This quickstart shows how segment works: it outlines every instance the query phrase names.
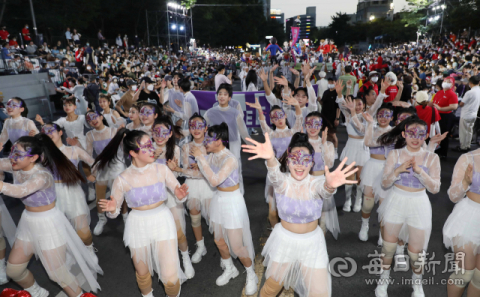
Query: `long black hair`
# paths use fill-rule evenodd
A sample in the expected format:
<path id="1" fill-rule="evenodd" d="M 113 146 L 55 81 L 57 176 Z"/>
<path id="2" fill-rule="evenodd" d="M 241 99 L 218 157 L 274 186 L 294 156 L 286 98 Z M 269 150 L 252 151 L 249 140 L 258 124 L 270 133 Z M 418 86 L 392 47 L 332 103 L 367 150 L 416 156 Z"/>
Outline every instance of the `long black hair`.
<path id="1" fill-rule="evenodd" d="M 322 119 L 322 127 L 320 131 L 319 130 L 319 134 L 326 129 L 327 127 L 329 132 L 336 132 L 336 130 L 335 128 L 326 117 L 319 112 L 317 111 L 312 111 L 314 112 L 310 112 L 305 118 L 305 122 L 308 118 L 313 117 L 317 117 Z"/>
<path id="2" fill-rule="evenodd" d="M 401 136 L 403 131 L 404 132 L 407 127 L 414 124 L 418 124 L 427 127 L 427 125 L 425 121 L 422 120 L 415 115 L 406 119 L 399 124 L 391 130 L 385 133 L 379 137 L 378 142 L 381 145 L 387 146 L 395 143 L 395 149 L 403 148 L 406 144 L 405 138 Z"/>
<path id="3" fill-rule="evenodd" d="M 163 125 L 171 129 L 172 133 L 172 137 L 170 137 L 166 144 L 166 160 L 172 160 L 174 157 L 176 142 L 176 138 L 180 138 L 184 136 L 183 135 L 181 131 L 181 127 L 177 126 L 174 125 L 170 117 L 168 116 L 161 116 L 156 118 L 155 121 L 152 126 L 152 130 L 155 126 L 159 125 Z"/>
<path id="4" fill-rule="evenodd" d="M 228 125 L 224 122 L 223 122 L 219 125 L 214 125 L 209 127 L 207 133 L 210 137 L 212 137 L 214 133 L 216 136 L 216 140 L 221 140 L 224 145 L 228 150 L 229 148 L 229 134 Z"/>
<path id="5" fill-rule="evenodd" d="M 13 99 L 19 102 L 20 104 L 21 102 L 21 108 L 24 108 L 24 110 L 21 114 L 22 117 L 27 117 L 28 115 L 28 110 L 27 106 L 25 102 L 22 98 L 18 97 L 13 97 L 10 99 Z"/>
<path id="6" fill-rule="evenodd" d="M 279 160 L 280 164 L 280 171 L 284 173 L 288 171 L 287 166 L 288 153 L 291 152 L 293 148 L 298 147 L 303 147 L 308 149 L 310 154 L 314 154 L 315 152 L 312 145 L 309 143 L 307 134 L 299 132 L 298 132 L 293 135 L 290 143 L 287 149 L 284 153 Z M 313 171 L 313 167 L 312 165 L 312 169 Z"/>
<path id="7" fill-rule="evenodd" d="M 395 123 L 398 119 L 398 116 L 404 113 L 406 113 L 412 115 L 412 116 L 417 114 L 415 107 L 409 106 L 411 107 L 397 109 L 396 108 L 397 112 L 395 116 Z"/>
<path id="8" fill-rule="evenodd" d="M 116 159 L 120 161 L 117 154 L 119 146 L 123 143 L 123 150 L 125 155 L 128 155 L 131 150 L 138 152 L 139 150 L 138 144 L 143 136 L 149 137 L 147 133 L 142 131 L 136 130 L 129 130 L 125 128 L 121 128 L 116 134 L 113 138 L 105 148 L 96 158 L 94 163 L 92 167 L 98 163 L 98 169 L 101 170 L 105 168 L 111 162 Z"/>
<path id="9" fill-rule="evenodd" d="M 255 70 L 251 69 L 253 70 L 249 70 L 245 80 L 245 84 L 248 89 L 249 84 L 252 83 L 257 87 L 258 79 L 257 75 Z"/>
<path id="10" fill-rule="evenodd" d="M 286 115 L 286 113 L 280 106 L 276 105 L 275 105 L 270 109 L 270 113 L 276 110 L 280 110 L 284 112 L 285 114 L 285 118 L 287 127 L 290 128 L 291 128 L 290 123 L 289 125 L 288 119 Z M 272 121 L 271 122 L 271 128 L 272 130 L 276 130 L 276 126 L 274 125 Z"/>
<path id="11" fill-rule="evenodd" d="M 196 112 L 189 118 L 188 124 L 189 128 L 190 126 L 191 121 L 197 118 L 202 120 L 206 127 L 207 125 L 207 123 L 204 117 L 200 114 Z M 189 135 L 191 136 L 191 141 L 193 141 L 193 135 Z"/>
<path id="12" fill-rule="evenodd" d="M 104 116 L 103 115 L 98 113 L 98 112 L 91 110 L 90 110 L 85 113 L 85 117 L 90 113 L 92 113 L 97 114 L 97 115 L 102 117 L 102 122 L 105 126 L 109 127 L 108 123 Z M 87 119 L 85 119 L 88 125 L 91 127 L 90 124 L 89 124 Z"/>
<path id="13" fill-rule="evenodd" d="M 56 172 L 61 178 L 61 180 L 69 186 L 75 185 L 79 182 L 86 182 L 75 166 L 70 161 L 57 147 L 50 138 L 50 137 L 42 133 L 40 133 L 34 136 L 26 136 L 20 137 L 14 145 L 17 144 L 21 146 L 25 151 L 30 150 L 30 154 L 39 156 L 35 163 L 41 163 L 42 166 L 48 169 L 52 172 Z"/>

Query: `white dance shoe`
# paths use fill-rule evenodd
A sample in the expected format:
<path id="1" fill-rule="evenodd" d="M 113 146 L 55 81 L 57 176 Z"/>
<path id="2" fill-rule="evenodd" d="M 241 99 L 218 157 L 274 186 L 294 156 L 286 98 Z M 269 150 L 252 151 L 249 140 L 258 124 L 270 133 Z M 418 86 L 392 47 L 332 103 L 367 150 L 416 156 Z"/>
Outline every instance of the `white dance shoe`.
<path id="1" fill-rule="evenodd" d="M 201 239 L 203 240 L 196 242 L 197 248 L 194 254 L 192 255 L 191 262 L 196 264 L 197 263 L 198 263 L 203 259 L 201 258 L 207 254 L 207 250 L 204 243 L 204 238 Z"/>
<path id="2" fill-rule="evenodd" d="M 32 297 L 47 297 L 49 296 L 49 292 L 45 289 L 41 287 L 35 282 L 31 287 L 27 288 L 24 289 L 28 292 L 29 292 Z"/>
<path id="3" fill-rule="evenodd" d="M 221 276 L 217 278 L 216 282 L 217 286 L 223 286 L 227 284 L 230 280 L 238 276 L 239 275 L 239 271 L 237 269 L 234 265 L 231 257 L 228 259 L 221 259 L 222 262 L 225 268 Z"/>
<path id="4" fill-rule="evenodd" d="M 188 248 L 186 252 L 181 251 L 183 264 L 185 274 L 188 279 L 192 279 L 194 277 L 195 273 L 195 271 L 192 265 L 188 250 Z"/>

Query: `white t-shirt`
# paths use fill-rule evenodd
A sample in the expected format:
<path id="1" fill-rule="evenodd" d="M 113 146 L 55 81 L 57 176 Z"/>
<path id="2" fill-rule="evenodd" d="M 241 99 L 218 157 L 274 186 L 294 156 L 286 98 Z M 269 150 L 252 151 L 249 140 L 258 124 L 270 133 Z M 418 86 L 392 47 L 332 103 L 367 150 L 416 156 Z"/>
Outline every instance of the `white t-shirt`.
<path id="1" fill-rule="evenodd" d="M 472 88 L 472 89 L 465 93 L 464 97 L 463 97 L 462 101 L 464 105 L 461 110 L 461 117 L 464 118 L 469 119 L 476 118 L 480 105 L 480 86 L 476 86 Z"/>

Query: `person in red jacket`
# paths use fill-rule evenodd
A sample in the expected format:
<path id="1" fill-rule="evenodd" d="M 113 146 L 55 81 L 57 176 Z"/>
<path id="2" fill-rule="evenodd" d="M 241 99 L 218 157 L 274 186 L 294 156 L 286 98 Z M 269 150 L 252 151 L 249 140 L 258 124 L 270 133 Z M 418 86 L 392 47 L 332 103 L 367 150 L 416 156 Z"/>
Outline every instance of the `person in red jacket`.
<path id="1" fill-rule="evenodd" d="M 18 47 L 18 42 L 16 41 L 16 37 L 15 37 L 9 40 L 9 46 L 16 47 L 14 48 Z"/>
<path id="2" fill-rule="evenodd" d="M 428 132 L 431 138 L 433 136 L 430 130 L 433 118 L 434 122 L 433 123 L 439 122 L 441 118 L 439 111 L 435 107 L 428 106 L 429 98 L 428 93 L 424 91 L 420 91 L 415 94 L 415 99 L 418 105 L 415 106 L 417 113 L 418 117 L 427 123 L 427 134 Z M 438 131 L 433 131 L 436 135 Z M 435 111 L 435 115 L 431 114 Z"/>
<path id="3" fill-rule="evenodd" d="M 84 49 L 85 48 L 81 47 L 75 52 L 75 58 L 76 60 L 75 64 L 77 68 L 78 69 L 80 70 L 82 68 L 83 64 L 84 53 Z"/>
<path id="4" fill-rule="evenodd" d="M 0 30 L 0 36 L 1 40 L 6 41 L 8 38 L 10 34 L 9 33 L 6 29 L 6 26 L 2 26 L 2 30 Z"/>
<path id="5" fill-rule="evenodd" d="M 29 33 L 29 27 L 27 23 L 24 28 L 22 30 L 22 36 L 26 44 L 27 43 L 31 41 L 30 31 Z"/>
<path id="6" fill-rule="evenodd" d="M 471 49 L 476 47 L 477 43 L 476 39 L 473 37 L 471 37 L 471 40 L 468 46 L 468 49 Z"/>
<path id="7" fill-rule="evenodd" d="M 378 96 L 378 84 L 377 86 L 378 78 L 378 72 L 374 71 L 370 71 L 369 74 L 369 78 L 367 82 L 363 84 L 359 91 L 360 92 L 364 93 L 370 88 L 368 87 L 372 87 Z"/>

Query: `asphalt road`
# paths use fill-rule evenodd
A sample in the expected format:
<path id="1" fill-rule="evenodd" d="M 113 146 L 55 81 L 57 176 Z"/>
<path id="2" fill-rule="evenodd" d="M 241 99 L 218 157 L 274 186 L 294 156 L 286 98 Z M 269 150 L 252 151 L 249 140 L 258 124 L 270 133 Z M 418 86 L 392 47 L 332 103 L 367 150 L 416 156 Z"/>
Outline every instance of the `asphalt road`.
<path id="1" fill-rule="evenodd" d="M 358 238 L 361 222 L 360 213 L 343 213 L 342 208 L 345 199 L 344 190 L 341 186 L 335 196 L 341 230 L 337 241 L 328 233 L 326 237 L 328 251 L 332 266 L 332 273 L 340 277 L 332 277 L 333 296 L 374 296 L 375 285 L 367 282 L 377 280 L 377 276 L 369 273 L 368 265 L 375 262 L 375 258 L 368 256 L 382 249 L 377 247 L 378 229 L 376 207 L 372 212 L 370 223 L 370 239 L 366 242 L 361 242 Z M 122 240 L 124 227 L 121 217 L 114 220 L 109 220 L 102 235 L 93 237 L 100 265 L 104 271 L 104 275 L 98 278 L 102 291 L 98 293 L 98 297 L 113 296 L 141 296 L 136 283 L 134 270 L 129 251 L 125 248 Z M 429 268 L 424 277 L 429 283 L 424 288 L 426 296 L 446 296 L 446 286 L 441 283 L 447 279 L 451 272 L 443 272 L 449 264 L 445 258 L 450 252 L 443 246 L 442 228 L 454 205 L 448 198 L 447 193 L 455 163 L 460 154 L 450 151 L 448 159 L 442 162 L 441 191 L 435 195 L 429 195 L 433 210 L 433 228 L 428 251 Z M 246 274 L 242 273 L 223 288 L 216 286 L 215 280 L 222 272 L 220 265 L 220 256 L 204 221 L 202 221 L 205 242 L 208 252 L 201 262 L 194 265 L 196 276 L 182 285 L 182 296 L 225 296 L 234 297 L 242 295 Z M 245 199 L 249 213 L 252 234 L 257 256 L 259 254 L 268 235 L 267 213 L 268 209 L 264 197 L 266 170 L 264 162 L 260 160 L 248 161 L 246 154 L 242 154 L 243 172 L 245 187 Z M 49 291 L 51 296 L 64 296 L 58 286 L 49 279 L 40 262 L 33 258 L 29 266 L 38 283 Z M 408 272 L 392 272 L 391 276 L 397 283 L 389 287 L 389 296 L 394 297 L 410 296 L 412 290 L 410 285 L 401 283 L 412 276 L 410 271 Z M 25 207 L 18 200 L 6 197 L 3 199 L 17 224 Z M 190 218 L 187 217 L 187 237 L 190 250 L 195 251 L 195 241 L 190 224 Z M 346 141 L 346 131 L 343 126 L 339 130 L 339 156 Z M 153 282 L 154 296 L 165 296 L 164 290 L 160 282 Z M 258 275 L 262 276 L 261 259 L 258 258 L 256 267 Z M 93 208 L 91 227 L 93 229 L 98 219 Z M 13 281 L 0 287 L 2 289 L 7 287 L 20 289 Z M 245 271 L 238 259 L 235 263 L 240 272 Z M 282 296 L 293 296 L 292 292 L 284 292 Z M 451 141 L 451 147 L 458 145 L 458 141 Z M 263 136 L 256 136 L 255 139 L 263 141 Z"/>

